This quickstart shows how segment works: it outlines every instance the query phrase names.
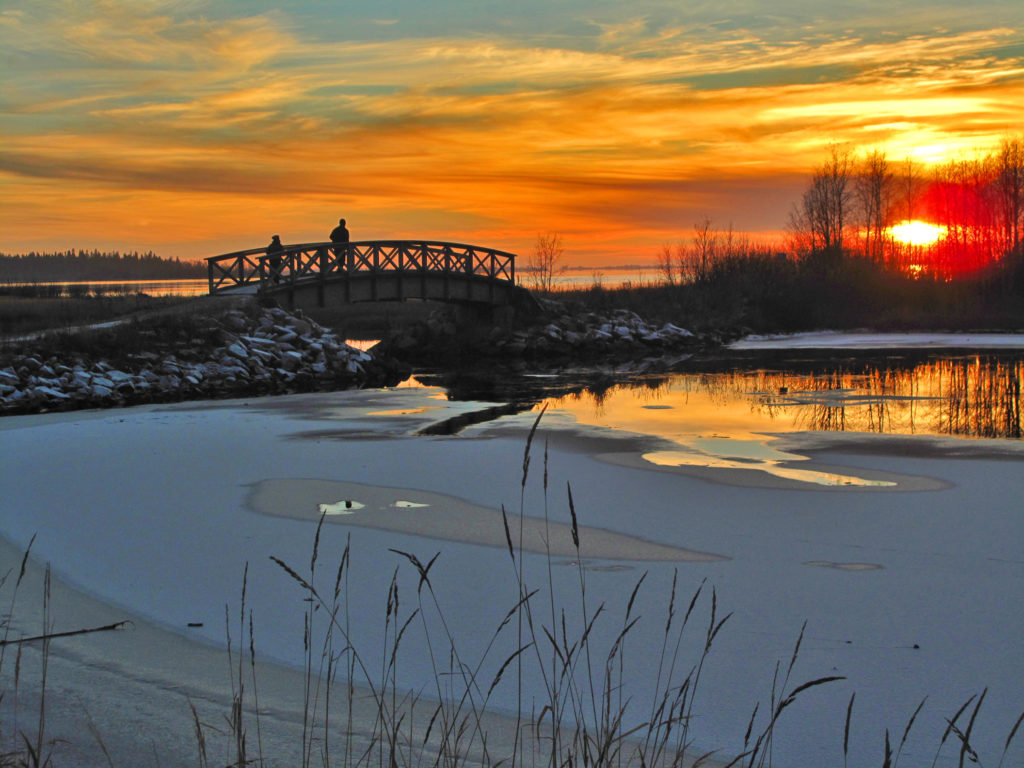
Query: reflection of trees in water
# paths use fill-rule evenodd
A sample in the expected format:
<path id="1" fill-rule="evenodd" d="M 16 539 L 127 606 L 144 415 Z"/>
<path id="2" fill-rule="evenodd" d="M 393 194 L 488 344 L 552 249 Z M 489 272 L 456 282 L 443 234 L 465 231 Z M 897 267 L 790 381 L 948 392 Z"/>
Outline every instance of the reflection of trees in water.
<path id="1" fill-rule="evenodd" d="M 757 409 L 775 419 L 784 410 L 796 409 L 798 426 L 810 430 L 914 433 L 921 432 L 984 437 L 1021 437 L 1020 388 L 1024 367 L 1024 360 L 975 356 L 968 358 L 930 360 L 911 367 L 861 365 L 857 370 L 841 367 L 821 373 L 804 374 L 776 371 L 739 372 L 720 375 L 711 392 L 716 395 L 729 389 L 733 396 L 748 392 Z"/>
<path id="2" fill-rule="evenodd" d="M 583 389 L 552 398 L 552 403 L 557 407 L 568 402 L 577 403 L 591 403 L 595 417 L 604 417 L 607 398 L 613 393 L 624 390 L 629 391 L 633 397 L 641 402 L 657 403 L 671 387 L 672 378 L 665 374 L 656 374 L 628 380 L 623 382 L 611 376 L 606 376 L 590 380 Z"/>
<path id="3" fill-rule="evenodd" d="M 946 372 L 947 378 L 942 426 L 942 431 L 951 434 L 961 434 L 988 437 L 1021 437 L 1020 400 L 1020 387 L 1024 365 L 1021 361 L 1007 362 L 999 361 L 991 362 L 976 358 L 972 360 L 953 361 Z"/>
<path id="4" fill-rule="evenodd" d="M 984 437 L 1021 437 L 1020 396 L 1021 380 L 1024 375 L 1024 358 L 992 355 L 978 355 L 967 357 L 912 360 L 896 358 L 880 362 L 852 359 L 842 362 L 805 362 L 791 368 L 754 368 L 641 377 L 624 382 L 611 376 L 594 381 L 563 398 L 591 403 L 596 417 L 604 414 L 608 397 L 620 392 L 644 403 L 656 403 L 671 393 L 675 406 L 686 405 L 689 393 L 699 393 L 716 408 L 747 402 L 752 413 L 775 419 L 794 419 L 797 428 L 822 431 L 847 431 L 912 434 L 917 432 Z"/>

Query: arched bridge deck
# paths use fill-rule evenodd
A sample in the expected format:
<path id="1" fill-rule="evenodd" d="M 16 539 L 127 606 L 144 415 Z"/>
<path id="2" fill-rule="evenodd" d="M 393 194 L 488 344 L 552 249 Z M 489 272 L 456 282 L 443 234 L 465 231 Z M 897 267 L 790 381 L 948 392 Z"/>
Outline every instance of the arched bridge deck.
<path id="1" fill-rule="evenodd" d="M 512 304 L 515 291 L 515 254 L 477 246 L 445 242 L 395 240 L 287 245 L 282 252 L 268 255 L 266 247 L 236 252 L 208 258 L 209 293 L 218 294 L 258 291 L 263 294 L 285 298 L 293 306 L 321 306 L 362 301 L 401 300 L 411 298 L 505 306 Z"/>

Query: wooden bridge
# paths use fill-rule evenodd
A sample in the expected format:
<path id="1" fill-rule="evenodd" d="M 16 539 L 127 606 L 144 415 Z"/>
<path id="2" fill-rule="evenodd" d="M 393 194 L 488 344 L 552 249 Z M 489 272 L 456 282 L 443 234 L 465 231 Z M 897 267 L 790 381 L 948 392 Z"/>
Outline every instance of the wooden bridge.
<path id="1" fill-rule="evenodd" d="M 285 299 L 290 306 L 325 306 L 352 302 L 418 299 L 499 306 L 512 305 L 523 290 L 515 285 L 515 254 L 492 249 L 458 243 L 397 240 L 285 245 L 283 252 L 268 255 L 266 247 L 208 257 L 209 293 L 216 294 L 256 292 Z"/>

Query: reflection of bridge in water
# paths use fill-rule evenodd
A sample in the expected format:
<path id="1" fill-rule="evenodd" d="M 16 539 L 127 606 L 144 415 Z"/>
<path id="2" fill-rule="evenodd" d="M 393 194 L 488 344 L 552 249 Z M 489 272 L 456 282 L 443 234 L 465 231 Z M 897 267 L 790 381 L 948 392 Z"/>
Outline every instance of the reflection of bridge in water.
<path id="1" fill-rule="evenodd" d="M 213 294 L 254 293 L 282 298 L 291 306 L 320 307 L 366 301 L 432 300 L 500 307 L 515 304 L 526 290 L 515 286 L 515 254 L 489 248 L 446 242 L 395 240 L 287 245 L 282 252 L 268 255 L 266 247 L 236 252 L 208 258 L 209 293 Z"/>

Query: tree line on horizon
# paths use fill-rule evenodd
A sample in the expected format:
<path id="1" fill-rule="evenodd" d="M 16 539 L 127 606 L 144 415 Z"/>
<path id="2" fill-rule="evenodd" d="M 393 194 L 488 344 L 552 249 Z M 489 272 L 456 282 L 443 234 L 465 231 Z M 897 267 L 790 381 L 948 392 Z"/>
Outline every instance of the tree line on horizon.
<path id="1" fill-rule="evenodd" d="M 1004 139 L 998 150 L 925 168 L 909 157 L 895 164 L 879 149 L 859 152 L 833 144 L 825 161 L 814 170 L 805 192 L 791 210 L 785 243 L 758 243 L 745 233 L 715 227 L 708 216 L 695 223 L 690 239 L 662 246 L 656 257 L 660 282 L 646 286 L 628 286 L 612 295 L 598 284 L 575 294 L 597 307 L 616 301 L 649 316 L 709 328 L 743 328 L 761 331 L 794 331 L 826 328 L 927 329 L 1024 329 L 1024 138 Z M 895 224 L 917 220 L 941 228 L 942 235 L 928 245 L 902 242 L 893 230 Z"/>
<path id="2" fill-rule="evenodd" d="M 10 254 L 0 253 L 0 284 L 25 283 L 127 281 L 202 278 L 207 277 L 207 269 L 205 264 L 158 256 L 151 251 L 141 254 L 137 252 L 125 253 L 69 249 L 71 250 L 48 253 L 31 252 L 26 254 Z"/>
<path id="3" fill-rule="evenodd" d="M 896 163 L 881 149 L 860 151 L 832 144 L 826 160 L 814 169 L 810 181 L 800 200 L 792 206 L 786 227 L 788 237 L 782 244 L 756 243 L 747 234 L 714 227 L 709 216 L 695 222 L 690 241 L 663 245 L 657 256 L 658 270 L 666 283 L 685 283 L 706 278 L 717 261 L 746 257 L 783 257 L 801 261 L 833 262 L 859 257 L 912 276 L 946 280 L 978 273 L 1003 260 L 1020 256 L 1024 234 L 1024 136 L 1005 139 L 996 151 L 925 167 L 909 156 Z M 899 223 L 922 221 L 942 232 L 933 243 L 924 245 L 901 242 L 892 229 Z"/>

